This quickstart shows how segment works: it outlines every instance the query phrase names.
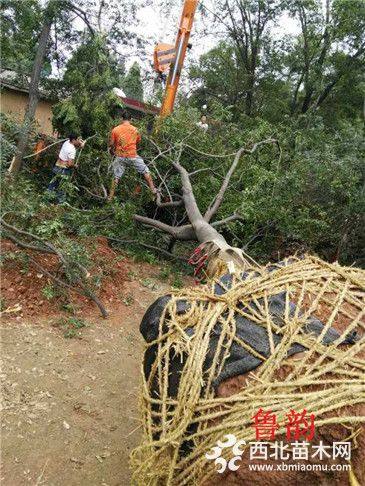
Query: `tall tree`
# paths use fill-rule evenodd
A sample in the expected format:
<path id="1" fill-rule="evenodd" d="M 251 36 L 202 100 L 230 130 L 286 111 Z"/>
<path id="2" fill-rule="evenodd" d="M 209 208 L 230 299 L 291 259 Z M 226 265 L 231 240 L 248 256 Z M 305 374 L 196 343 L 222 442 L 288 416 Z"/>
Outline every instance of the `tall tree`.
<path id="1" fill-rule="evenodd" d="M 141 78 L 141 72 L 139 64 L 135 61 L 129 70 L 127 75 L 123 81 L 122 85 L 126 95 L 131 98 L 141 101 L 143 101 L 143 86 Z"/>
<path id="2" fill-rule="evenodd" d="M 197 88 L 194 91 L 194 95 L 193 99 L 197 100 L 199 107 L 212 100 L 216 100 L 228 107 L 235 113 L 241 112 L 244 108 L 243 89 L 241 80 L 243 74 L 237 56 L 237 52 L 233 45 L 222 41 L 207 53 L 202 55 L 197 63 L 192 66 L 189 73 L 192 81 L 196 83 Z"/>
<path id="3" fill-rule="evenodd" d="M 47 46 L 51 28 L 55 14 L 60 5 L 59 0 L 49 0 L 49 1 L 44 12 L 43 23 L 39 39 L 36 55 L 33 66 L 29 88 L 29 96 L 22 127 L 19 138 L 16 154 L 9 169 L 10 174 L 15 174 L 20 170 L 23 158 L 28 142 L 29 134 L 31 125 L 34 119 L 35 113 L 39 98 L 39 84 L 41 72 L 46 54 Z"/>
<path id="4" fill-rule="evenodd" d="M 18 74 L 30 74 L 36 51 L 42 20 L 42 9 L 38 0 L 31 0 L 20 2 L 16 0 L 1 0 L 1 11 L 0 15 L 1 23 L 1 47 L 2 67 L 16 70 Z"/>
<path id="5" fill-rule="evenodd" d="M 63 99 L 53 109 L 54 114 L 53 123 L 61 133 L 66 134 L 71 131 L 81 132 L 84 137 L 97 134 L 103 141 L 111 121 L 112 110 L 117 101 L 112 91 L 113 87 L 120 86 L 124 75 L 124 64 L 117 61 L 108 48 L 106 36 L 97 33 L 84 42 L 74 53 L 66 65 L 66 70 L 60 87 L 63 93 Z"/>
<path id="6" fill-rule="evenodd" d="M 354 72 L 359 70 L 364 59 L 365 49 L 365 3 L 361 0 L 354 0 L 350 2 L 343 0 L 326 0 L 324 11 L 320 0 L 297 0 L 289 3 L 289 13 L 299 19 L 301 33 L 294 44 L 290 59 L 294 85 L 291 103 L 291 113 L 298 112 L 305 113 L 310 109 L 315 109 L 319 108 L 338 84 L 347 76 L 354 76 Z"/>
<path id="7" fill-rule="evenodd" d="M 245 98 L 245 114 L 249 116 L 254 115 L 256 91 L 258 81 L 260 64 L 260 58 L 263 54 L 267 39 L 267 33 L 271 23 L 275 21 L 281 13 L 284 7 L 284 2 L 281 0 L 237 0 L 235 1 L 219 0 L 215 2 L 215 9 L 213 13 L 215 19 L 225 30 L 228 37 L 236 48 L 237 52 L 238 60 L 242 67 L 242 91 L 240 96 Z"/>

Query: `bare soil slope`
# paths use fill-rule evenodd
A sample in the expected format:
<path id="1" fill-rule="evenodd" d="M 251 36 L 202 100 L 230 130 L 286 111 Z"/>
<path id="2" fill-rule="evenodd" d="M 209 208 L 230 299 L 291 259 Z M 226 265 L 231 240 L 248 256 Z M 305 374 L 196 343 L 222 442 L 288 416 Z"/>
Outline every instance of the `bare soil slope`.
<path id="1" fill-rule="evenodd" d="M 138 443 L 141 427 L 138 408 L 139 376 L 144 344 L 139 333 L 139 323 L 148 305 L 169 288 L 168 283 L 161 283 L 157 277 L 161 269 L 147 264 L 136 264 L 125 258 L 117 273 L 114 283 L 110 282 L 102 295 L 110 313 L 110 318 L 104 321 L 93 303 L 77 302 L 76 316 L 86 322 L 87 326 L 77 331 L 71 340 L 64 337 L 65 328 L 59 325 L 60 315 L 59 302 L 39 302 L 39 279 L 31 267 L 25 276 L 5 266 L 2 278 L 6 303 L 10 307 L 20 303 L 22 310 L 4 315 L 1 326 L 3 404 L 2 421 L 2 467 L 0 481 L 4 486 L 37 485 L 62 486 L 81 485 L 126 486 L 130 484 L 128 461 L 130 451 Z M 68 320 L 69 314 L 63 312 L 64 319 Z M 24 286 L 22 294 L 20 286 Z"/>

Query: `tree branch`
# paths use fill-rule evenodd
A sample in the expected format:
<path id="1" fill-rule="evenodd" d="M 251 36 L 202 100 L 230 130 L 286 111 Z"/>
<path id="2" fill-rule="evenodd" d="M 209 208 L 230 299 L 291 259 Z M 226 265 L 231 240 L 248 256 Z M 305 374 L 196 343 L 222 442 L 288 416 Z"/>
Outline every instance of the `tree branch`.
<path id="1" fill-rule="evenodd" d="M 234 213 L 234 214 L 223 219 L 212 223 L 210 224 L 215 228 L 223 226 L 233 221 L 244 221 L 244 218 L 240 215 L 236 213 Z"/>
<path id="2" fill-rule="evenodd" d="M 18 246 L 22 248 L 49 254 L 56 254 L 52 250 L 45 248 L 41 248 L 37 246 L 26 243 L 21 241 L 9 233 L 5 233 L 5 237 L 10 240 Z"/>
<path id="3" fill-rule="evenodd" d="M 247 154 L 251 155 L 261 146 L 265 144 L 278 144 L 278 141 L 275 139 L 269 139 L 258 142 L 253 145 L 252 149 L 247 149 L 243 146 L 236 154 L 234 160 L 223 181 L 220 189 L 214 200 L 207 210 L 204 216 L 204 220 L 209 223 L 212 217 L 215 215 L 222 203 L 231 178 L 239 162 L 240 158 L 243 154 Z"/>
<path id="4" fill-rule="evenodd" d="M 0 218 L 0 223 L 3 227 L 20 235 L 23 235 L 34 239 L 42 244 L 46 248 L 41 248 L 21 241 L 17 238 L 11 235 L 8 235 L 9 239 L 22 248 L 45 253 L 52 253 L 58 256 L 65 269 L 70 268 L 70 264 L 64 256 L 54 245 L 31 233 L 17 228 L 16 227 L 5 222 L 3 218 Z M 87 287 L 79 276 L 75 276 L 76 283 L 81 287 L 81 290 L 74 286 L 67 283 L 59 279 L 43 268 L 36 260 L 29 256 L 34 265 L 41 269 L 47 275 L 60 285 L 71 289 L 78 293 L 92 299 L 98 307 L 103 317 L 105 318 L 109 315 L 106 310 L 96 295 Z M 80 264 L 73 261 L 73 265 L 78 267 L 83 272 L 85 276 L 89 275 L 86 269 Z"/>
<path id="5" fill-rule="evenodd" d="M 222 243 L 226 243 L 224 238 L 206 221 L 204 219 L 200 211 L 196 202 L 188 172 L 186 170 L 179 162 L 174 162 L 173 165 L 178 171 L 180 175 L 182 183 L 183 199 L 185 207 L 188 217 L 197 237 L 198 241 L 203 242 L 214 240 L 218 241 Z"/>
<path id="6" fill-rule="evenodd" d="M 90 34 L 94 37 L 95 35 L 95 31 L 88 19 L 87 14 L 85 11 L 80 8 L 76 6 L 71 2 L 68 2 L 67 7 L 72 11 L 85 23 L 89 30 Z"/>
<path id="7" fill-rule="evenodd" d="M 162 208 L 172 207 L 176 207 L 181 206 L 183 202 L 182 199 L 177 200 L 175 201 L 171 200 L 168 202 L 162 202 L 161 199 L 161 193 L 159 192 L 157 192 L 156 197 L 156 203 L 157 207 Z"/>

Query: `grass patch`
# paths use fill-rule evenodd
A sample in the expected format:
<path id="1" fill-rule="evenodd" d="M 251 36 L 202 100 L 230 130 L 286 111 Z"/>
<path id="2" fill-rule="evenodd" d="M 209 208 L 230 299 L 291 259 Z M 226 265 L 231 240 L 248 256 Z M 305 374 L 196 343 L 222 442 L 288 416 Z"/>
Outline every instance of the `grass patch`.
<path id="1" fill-rule="evenodd" d="M 81 329 L 87 326 L 86 321 L 75 317 L 70 317 L 66 318 L 62 318 L 55 322 L 52 326 L 62 329 L 64 338 L 70 338 L 81 337 Z"/>

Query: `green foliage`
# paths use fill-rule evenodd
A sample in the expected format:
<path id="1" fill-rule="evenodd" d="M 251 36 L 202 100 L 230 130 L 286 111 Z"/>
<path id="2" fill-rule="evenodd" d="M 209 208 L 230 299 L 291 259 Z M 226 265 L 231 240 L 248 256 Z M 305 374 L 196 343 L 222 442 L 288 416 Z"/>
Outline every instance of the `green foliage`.
<path id="1" fill-rule="evenodd" d="M 6 302 L 4 298 L 5 297 L 0 297 L 0 312 L 3 312 L 7 307 Z"/>
<path id="2" fill-rule="evenodd" d="M 172 283 L 172 286 L 176 288 L 181 288 L 185 285 L 184 284 L 182 277 L 182 274 L 180 273 L 175 273 L 174 276 Z"/>
<path id="3" fill-rule="evenodd" d="M 112 127 L 112 116 L 117 100 L 111 89 L 120 85 L 124 74 L 124 64 L 120 65 L 110 52 L 107 46 L 106 40 L 103 36 L 99 35 L 89 39 L 78 48 L 66 65 L 66 69 L 61 88 L 65 94 L 64 99 L 54 107 L 54 116 L 53 121 L 54 125 L 61 133 L 66 135 L 72 131 L 80 133 L 85 137 L 97 134 L 97 139 L 92 142 L 100 146 L 107 141 L 103 138 L 104 132 Z"/>
<path id="4" fill-rule="evenodd" d="M 49 284 L 48 284 L 44 287 L 43 287 L 41 292 L 44 297 L 49 301 L 53 299 L 58 295 L 57 290 L 53 285 Z"/>
<path id="5" fill-rule="evenodd" d="M 127 97 L 141 101 L 143 101 L 143 86 L 141 78 L 141 73 L 139 63 L 135 62 L 130 69 L 127 74 L 122 84 L 125 93 Z"/>
<path id="6" fill-rule="evenodd" d="M 24 1 L 14 0 L 1 0 L 1 45 L 2 67 L 6 69 L 14 69 L 19 72 L 22 79 L 18 79 L 18 82 L 24 80 L 23 77 L 31 72 L 36 50 L 38 38 L 42 22 L 42 10 L 38 0 L 28 0 Z"/>
<path id="7" fill-rule="evenodd" d="M 88 325 L 85 320 L 74 317 L 70 317 L 66 318 L 62 318 L 55 323 L 53 325 L 62 329 L 63 331 L 63 336 L 68 339 L 74 338 L 76 337 L 81 338 L 81 334 L 80 330 Z"/>
<path id="8" fill-rule="evenodd" d="M 243 2 L 229 2 L 214 0 L 213 4 L 212 29 L 225 30 L 224 39 L 194 63 L 190 70 L 190 76 L 197 87 L 192 95 L 192 100 L 197 107 L 219 100 L 230 110 L 234 120 L 246 123 L 245 115 L 252 117 L 257 116 L 278 124 L 286 116 L 299 116 L 309 110 L 320 110 L 324 120 L 330 126 L 344 118 L 351 119 L 361 117 L 364 94 L 363 82 L 365 11 L 365 3 L 361 0 L 335 0 L 324 3 L 320 0 L 300 1 L 273 1 L 251 0 Z M 285 35 L 282 13 L 292 18 L 298 28 L 298 34 Z M 271 30 L 279 21 L 281 26 L 280 37 Z"/>
<path id="9" fill-rule="evenodd" d="M 20 131 L 20 127 L 14 116 L 0 112 L 0 123 L 1 127 L 0 138 L 0 143 L 1 147 L 0 154 L 0 171 L 4 171 L 8 166 L 16 151 L 16 146 L 18 138 Z M 35 132 L 36 134 L 35 126 L 32 126 L 30 132 L 30 142 L 34 141 L 36 137 Z"/>
<path id="10" fill-rule="evenodd" d="M 201 152 L 219 154 L 235 152 L 241 145 L 249 146 L 258 141 L 273 137 L 279 139 L 282 155 L 275 146 L 265 146 L 252 157 L 248 156 L 243 157 L 232 179 L 223 204 L 216 217 L 218 221 L 238 211 L 245 221 L 232 223 L 221 230 L 230 243 L 242 247 L 248 245 L 248 252 L 262 262 L 283 257 L 287 250 L 317 252 L 323 257 L 331 260 L 338 257 L 345 263 L 363 264 L 361 245 L 361 215 L 364 211 L 363 184 L 364 172 L 361 155 L 364 148 L 361 124 L 343 122 L 340 127 L 329 128 L 320 116 L 306 115 L 297 120 L 289 120 L 274 124 L 261 120 L 243 126 L 211 119 L 209 133 L 190 132 L 193 119 L 198 120 L 198 114 L 187 107 L 166 121 L 160 132 L 160 148 L 168 140 L 176 142 L 188 138 L 188 144 Z M 212 169 L 193 177 L 194 194 L 203 213 L 209 205 L 232 161 L 232 157 L 214 159 L 194 151 L 187 147 L 182 154 L 180 161 L 190 171 L 207 168 Z M 179 180 L 173 176 L 169 181 L 170 190 L 180 192 Z M 163 172 L 168 169 L 169 161 L 160 159 L 159 171 Z M 166 217 L 163 221 L 173 225 L 173 219 Z M 171 161 L 177 155 L 173 151 Z"/>
<path id="11" fill-rule="evenodd" d="M 129 306 L 130 306 L 134 303 L 134 299 L 132 295 L 128 295 L 123 299 L 122 300 L 124 304 L 124 305 Z"/>
<path id="12" fill-rule="evenodd" d="M 24 274 L 28 272 L 29 270 L 29 260 L 28 255 L 25 254 L 21 252 L 5 251 L 3 251 L 0 255 L 0 266 L 4 265 L 7 261 L 14 263 L 18 263 L 20 266 L 20 272 Z"/>
<path id="13" fill-rule="evenodd" d="M 192 80 L 198 83 L 200 86 L 194 93 L 193 100 L 197 107 L 199 108 L 208 102 L 209 106 L 209 113 L 213 116 L 219 116 L 220 119 L 224 119 L 219 111 L 223 108 L 235 116 L 244 110 L 244 93 L 242 84 L 239 80 L 243 73 L 242 73 L 237 56 L 237 50 L 229 43 L 221 41 L 219 44 L 207 53 L 201 56 L 198 63 L 192 66 L 189 73 Z"/>

